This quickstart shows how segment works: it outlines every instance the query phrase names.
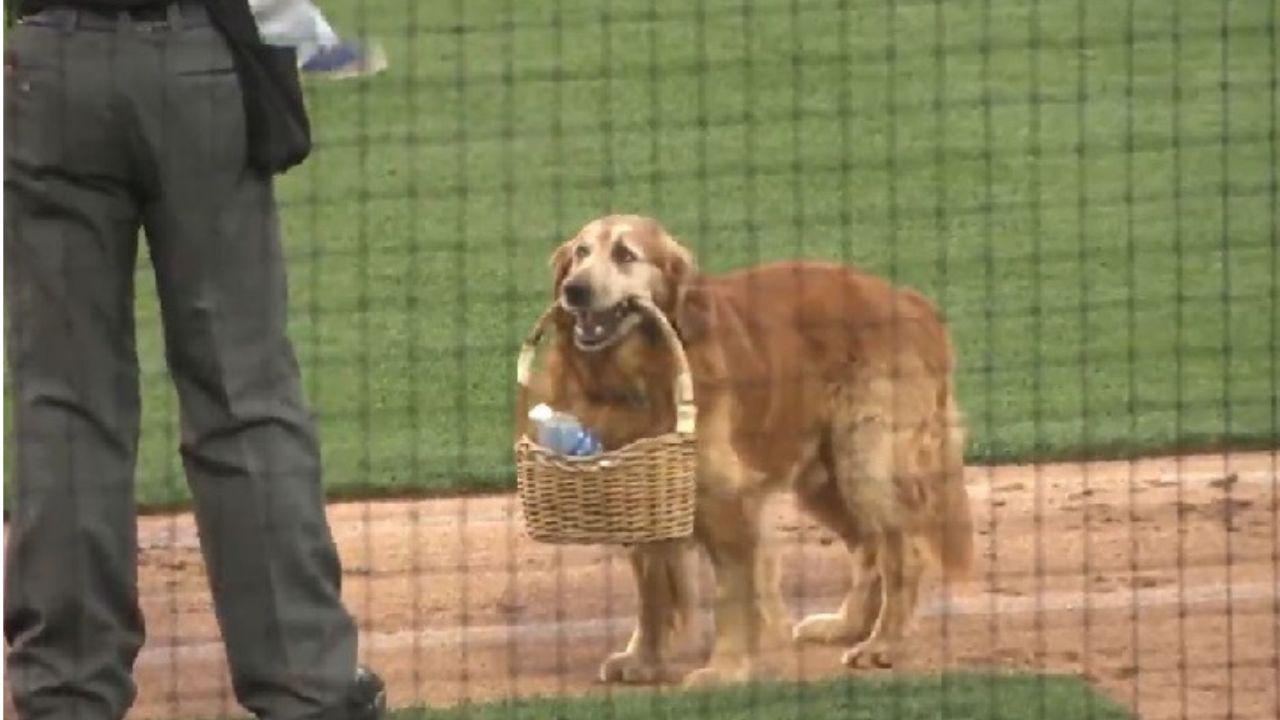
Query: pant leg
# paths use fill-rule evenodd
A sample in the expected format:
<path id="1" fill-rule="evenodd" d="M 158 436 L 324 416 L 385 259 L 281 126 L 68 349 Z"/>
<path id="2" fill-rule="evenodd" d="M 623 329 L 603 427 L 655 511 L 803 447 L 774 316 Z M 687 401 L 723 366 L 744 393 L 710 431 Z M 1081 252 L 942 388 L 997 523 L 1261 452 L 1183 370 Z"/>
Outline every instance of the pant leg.
<path id="1" fill-rule="evenodd" d="M 287 285 L 272 181 L 247 170 L 245 132 L 239 86 L 226 45 L 210 26 L 201 25 L 167 37 L 161 92 L 137 97 L 136 113 L 154 159 L 156 198 L 144 208 L 144 221 L 160 296 L 168 364 L 179 394 L 182 457 L 195 502 L 195 512 L 216 611 L 228 653 L 234 689 L 241 704 L 263 718 L 310 718 L 340 703 L 355 677 L 356 626 L 341 602 L 339 560 L 325 514 L 317 433 L 302 391 L 299 369 L 286 329 Z"/>
<path id="2" fill-rule="evenodd" d="M 261 35 L 267 43 L 295 47 L 300 64 L 305 63 L 322 47 L 338 44 L 339 38 L 317 5 L 310 0 L 250 0 L 250 7 Z"/>
<path id="3" fill-rule="evenodd" d="M 19 25 L 11 33 L 6 50 L 15 58 L 5 77 L 5 293 L 9 329 L 7 353 L 12 382 L 13 500 L 5 558 L 4 632 L 9 645 L 6 683 L 20 718 L 121 718 L 135 698 L 131 669 L 145 635 L 136 589 L 136 534 L 133 489 L 139 410 L 132 297 L 139 217 L 129 178 L 128 145 L 111 105 L 116 82 L 128 72 L 110 33 L 65 32 Z"/>

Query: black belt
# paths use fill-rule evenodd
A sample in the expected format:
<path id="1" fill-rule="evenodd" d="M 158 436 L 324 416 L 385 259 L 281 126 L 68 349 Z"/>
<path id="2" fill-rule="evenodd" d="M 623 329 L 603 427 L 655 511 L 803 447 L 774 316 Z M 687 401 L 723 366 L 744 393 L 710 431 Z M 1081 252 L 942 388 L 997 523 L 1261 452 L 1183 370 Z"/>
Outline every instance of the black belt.
<path id="1" fill-rule="evenodd" d="M 81 29 L 92 30 L 114 30 L 124 23 L 158 29 L 168 28 L 173 10 L 180 13 L 183 25 L 199 26 L 209 24 L 206 8 L 202 0 L 174 0 L 174 2 L 159 2 L 128 8 L 113 9 L 93 6 L 69 6 L 58 5 L 44 9 L 20 19 L 23 24 L 45 27 L 54 27 L 65 30 Z"/>

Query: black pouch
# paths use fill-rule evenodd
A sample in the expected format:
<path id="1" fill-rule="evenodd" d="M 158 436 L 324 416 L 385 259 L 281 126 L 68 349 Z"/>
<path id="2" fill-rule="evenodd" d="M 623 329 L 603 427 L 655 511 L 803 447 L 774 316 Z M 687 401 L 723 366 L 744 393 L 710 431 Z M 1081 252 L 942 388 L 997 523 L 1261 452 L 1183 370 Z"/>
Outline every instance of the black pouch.
<path id="1" fill-rule="evenodd" d="M 300 164 L 310 153 L 312 146 L 310 123 L 303 95 L 295 50 L 290 47 L 270 45 L 262 41 L 246 0 L 204 0 L 212 21 L 224 35 L 231 50 L 241 86 L 245 115 L 249 164 L 264 174 L 275 175 Z"/>

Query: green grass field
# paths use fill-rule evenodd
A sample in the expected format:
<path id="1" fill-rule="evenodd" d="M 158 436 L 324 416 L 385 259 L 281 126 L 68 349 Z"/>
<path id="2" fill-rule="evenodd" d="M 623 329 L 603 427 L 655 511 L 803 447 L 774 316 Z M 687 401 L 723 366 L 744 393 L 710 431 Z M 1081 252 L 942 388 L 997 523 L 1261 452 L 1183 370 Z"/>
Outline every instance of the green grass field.
<path id="1" fill-rule="evenodd" d="M 458 705 L 449 709 L 407 708 L 391 712 L 391 720 L 629 720 L 684 720 L 691 717 L 706 720 L 870 720 L 881 717 L 902 720 L 1126 720 L 1132 716 L 1118 703 L 1094 691 L 1078 678 L 1049 675 L 955 673 L 905 678 L 845 679 L 806 683 L 761 683 L 711 691 L 618 690 L 610 695 L 585 698 L 530 698 L 517 701 Z"/>
<path id="2" fill-rule="evenodd" d="M 765 259 L 799 256 L 846 259 L 928 292 L 947 311 L 958 344 L 962 401 L 973 422 L 972 461 L 1125 454 L 1228 444 L 1274 445 L 1277 433 L 1277 164 L 1275 8 L 1267 2 L 1229 4 L 1196 0 L 1112 2 L 763 0 L 520 3 L 513 0 L 330 0 L 324 8 L 344 31 L 364 23 L 388 42 L 392 68 L 376 80 L 309 85 L 318 148 L 307 164 L 282 179 L 293 294 L 292 331 L 321 428 L 330 496 L 502 489 L 509 486 L 514 359 L 519 340 L 550 297 L 546 255 L 582 223 L 608 210 L 653 213 L 697 251 L 706 270 L 723 270 Z M 140 341 L 147 387 L 138 494 L 144 506 L 179 504 L 188 497 L 176 453 L 175 401 L 163 371 L 152 279 L 144 269 L 139 280 Z"/>
<path id="3" fill-rule="evenodd" d="M 1119 705 L 1093 692 L 1080 680 L 1052 676 L 959 674 L 936 677 L 889 680 L 842 680 L 808 684 L 770 684 L 713 692 L 664 694 L 647 691 L 617 693 L 612 698 L 531 700 L 517 703 L 471 706 L 445 711 L 407 710 L 394 714 L 395 720 L 514 720 L 554 718 L 558 720 L 673 720 L 691 718 L 726 720 L 868 720 L 879 717 L 897 720 L 1030 720 L 1034 718 L 1116 720 L 1130 717 Z"/>

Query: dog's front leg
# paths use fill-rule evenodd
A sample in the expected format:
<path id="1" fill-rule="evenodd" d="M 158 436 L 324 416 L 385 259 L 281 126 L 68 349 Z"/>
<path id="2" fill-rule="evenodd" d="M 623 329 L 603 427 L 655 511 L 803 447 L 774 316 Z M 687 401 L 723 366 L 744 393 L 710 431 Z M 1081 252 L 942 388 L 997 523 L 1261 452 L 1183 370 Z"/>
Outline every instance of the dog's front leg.
<path id="1" fill-rule="evenodd" d="M 784 611 L 780 600 L 772 602 L 773 590 L 768 585 L 777 579 L 763 553 L 759 523 L 760 503 L 755 499 L 731 495 L 699 497 L 699 536 L 713 564 L 716 582 L 714 646 L 707 666 L 688 675 L 683 682 L 687 688 L 746 681 L 755 677 L 758 654 L 771 641 L 770 632 L 780 619 L 773 616 Z"/>
<path id="2" fill-rule="evenodd" d="M 666 660 L 673 641 L 681 635 L 690 632 L 696 605 L 691 548 L 684 542 L 672 541 L 636 546 L 628 552 L 638 593 L 639 610 L 635 628 L 626 649 L 609 657 L 601 666 L 599 675 L 602 682 L 655 683 L 667 680 Z"/>

